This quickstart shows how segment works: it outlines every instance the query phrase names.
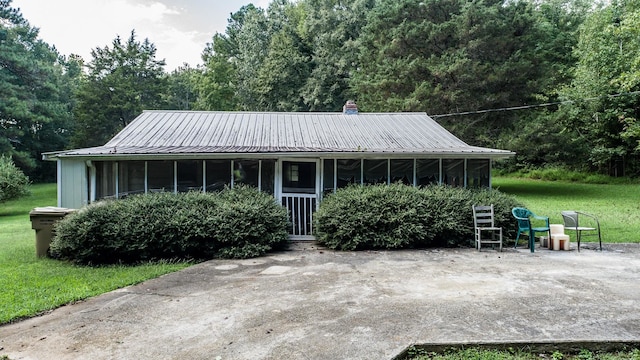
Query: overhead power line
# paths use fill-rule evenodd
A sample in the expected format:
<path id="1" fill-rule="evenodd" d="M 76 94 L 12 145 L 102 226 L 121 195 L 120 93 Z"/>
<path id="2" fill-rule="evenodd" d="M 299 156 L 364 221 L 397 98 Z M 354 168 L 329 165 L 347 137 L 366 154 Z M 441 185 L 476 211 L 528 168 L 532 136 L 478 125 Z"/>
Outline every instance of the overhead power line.
<path id="1" fill-rule="evenodd" d="M 472 111 L 433 115 L 429 117 L 436 118 L 480 114 L 494 112 L 508 111 L 529 109 L 557 105 L 567 104 L 584 101 L 592 101 L 604 98 L 613 98 L 628 95 L 635 95 L 640 94 L 640 91 L 631 91 L 633 92 L 628 92 L 606 95 L 595 97 L 587 98 L 576 100 L 569 100 L 539 104 L 510 107 Z"/>

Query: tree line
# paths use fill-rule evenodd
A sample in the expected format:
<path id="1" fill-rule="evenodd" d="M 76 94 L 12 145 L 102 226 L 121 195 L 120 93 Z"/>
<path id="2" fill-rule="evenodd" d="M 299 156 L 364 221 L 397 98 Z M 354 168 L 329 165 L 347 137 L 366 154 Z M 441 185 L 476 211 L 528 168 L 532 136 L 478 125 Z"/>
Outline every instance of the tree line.
<path id="1" fill-rule="evenodd" d="M 0 154 L 7 155 L 34 180 L 53 180 L 56 168 L 39 160 L 42 152 L 101 145 L 145 109 L 270 111 L 340 111 L 346 100 L 355 100 L 361 112 L 425 111 L 468 144 L 514 150 L 518 156 L 501 166 L 516 168 L 555 166 L 619 176 L 640 176 L 640 93 L 640 0 L 616 0 L 599 3 L 585 0 L 273 0 L 265 10 L 249 4 L 230 14 L 225 32 L 214 34 L 202 53 L 203 64 L 193 67 L 188 64 L 168 73 L 163 60 L 156 58 L 156 46 L 147 39 L 139 41 L 134 30 L 127 39 L 116 37 L 111 44 L 91 50 L 91 59 L 59 54 L 55 48 L 38 38 L 38 31 L 11 4 L 11 0 L 0 0 Z"/>

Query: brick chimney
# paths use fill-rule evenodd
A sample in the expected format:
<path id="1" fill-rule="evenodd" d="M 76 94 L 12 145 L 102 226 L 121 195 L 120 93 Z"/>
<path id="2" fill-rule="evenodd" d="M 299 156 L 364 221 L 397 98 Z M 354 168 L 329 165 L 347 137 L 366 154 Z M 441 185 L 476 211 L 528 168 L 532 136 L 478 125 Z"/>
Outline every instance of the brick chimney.
<path id="1" fill-rule="evenodd" d="M 353 115 L 358 114 L 358 110 L 357 106 L 355 102 L 349 99 L 343 107 L 343 114 L 349 115 Z"/>

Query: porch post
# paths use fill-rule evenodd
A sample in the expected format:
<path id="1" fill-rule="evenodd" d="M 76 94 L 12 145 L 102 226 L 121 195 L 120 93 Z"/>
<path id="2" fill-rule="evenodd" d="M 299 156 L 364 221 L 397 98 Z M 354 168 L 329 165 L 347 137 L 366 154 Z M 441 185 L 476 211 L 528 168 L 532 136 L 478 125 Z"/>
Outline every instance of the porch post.
<path id="1" fill-rule="evenodd" d="M 144 193 L 147 194 L 148 192 L 148 161 L 145 160 L 144 163 Z"/>

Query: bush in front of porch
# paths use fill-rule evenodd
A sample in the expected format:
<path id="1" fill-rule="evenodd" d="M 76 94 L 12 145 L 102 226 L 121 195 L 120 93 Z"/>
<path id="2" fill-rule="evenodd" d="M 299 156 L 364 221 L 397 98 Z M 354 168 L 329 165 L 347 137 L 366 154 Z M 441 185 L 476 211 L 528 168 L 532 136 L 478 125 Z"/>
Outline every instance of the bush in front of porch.
<path id="1" fill-rule="evenodd" d="M 219 193 L 192 192 L 179 194 L 161 193 L 131 196 L 123 199 L 96 203 L 66 217 L 55 225 L 56 235 L 51 245 L 51 253 L 53 257 L 84 264 L 131 263 L 162 259 L 207 259 L 215 257 L 232 258 L 245 258 L 259 256 L 273 249 L 286 246 L 288 237 L 288 218 L 286 210 L 273 201 L 273 197 L 254 188 L 239 186 L 232 189 L 226 189 Z"/>
<path id="2" fill-rule="evenodd" d="M 511 208 L 523 205 L 513 197 L 495 190 L 478 190 L 444 186 L 411 187 L 401 184 L 386 185 L 352 186 L 341 189 L 324 199 L 315 215 L 315 234 L 318 242 L 332 249 L 347 250 L 388 249 L 445 246 L 470 246 L 474 237 L 473 233 L 472 204 L 494 204 L 496 225 L 502 226 L 506 238 L 516 236 L 511 215 Z"/>

